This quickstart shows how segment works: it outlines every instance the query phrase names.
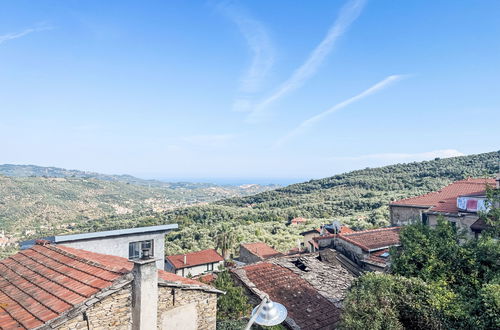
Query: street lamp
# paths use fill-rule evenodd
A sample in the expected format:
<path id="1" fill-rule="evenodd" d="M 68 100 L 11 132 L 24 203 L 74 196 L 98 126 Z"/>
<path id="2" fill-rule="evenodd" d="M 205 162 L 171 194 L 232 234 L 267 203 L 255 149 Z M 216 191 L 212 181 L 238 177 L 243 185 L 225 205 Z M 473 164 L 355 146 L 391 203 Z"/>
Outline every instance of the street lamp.
<path id="1" fill-rule="evenodd" d="M 286 307 L 281 304 L 271 301 L 268 296 L 265 296 L 262 301 L 258 306 L 253 309 L 251 317 L 244 330 L 249 330 L 254 322 L 255 323 L 265 326 L 271 326 L 276 325 L 281 323 L 285 320 L 287 316 L 287 312 Z"/>

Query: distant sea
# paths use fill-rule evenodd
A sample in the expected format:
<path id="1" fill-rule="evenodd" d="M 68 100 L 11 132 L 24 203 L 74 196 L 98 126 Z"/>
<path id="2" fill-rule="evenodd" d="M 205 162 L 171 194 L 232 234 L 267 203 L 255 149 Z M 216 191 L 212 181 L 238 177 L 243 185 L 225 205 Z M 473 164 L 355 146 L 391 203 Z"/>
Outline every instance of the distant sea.
<path id="1" fill-rule="evenodd" d="M 284 186 L 296 183 L 298 183 L 310 180 L 311 179 L 297 178 L 168 178 L 160 177 L 158 178 L 151 178 L 158 180 L 166 182 L 185 182 L 206 183 L 210 183 L 220 185 L 228 185 L 237 186 L 247 184 L 254 184 L 265 185 L 274 184 Z"/>

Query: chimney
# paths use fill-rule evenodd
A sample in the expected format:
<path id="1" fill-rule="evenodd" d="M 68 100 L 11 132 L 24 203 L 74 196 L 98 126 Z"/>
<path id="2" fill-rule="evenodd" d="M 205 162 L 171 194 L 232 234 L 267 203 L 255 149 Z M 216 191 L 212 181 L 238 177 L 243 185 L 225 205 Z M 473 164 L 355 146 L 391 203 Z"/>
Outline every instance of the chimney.
<path id="1" fill-rule="evenodd" d="M 144 330 L 157 329 L 158 279 L 158 271 L 155 259 L 146 255 L 143 259 L 135 260 L 132 272 L 134 278 L 132 286 L 132 330 Z"/>
<path id="2" fill-rule="evenodd" d="M 184 255 L 184 260 L 183 258 L 184 264 L 185 266 L 187 263 L 187 255 Z"/>

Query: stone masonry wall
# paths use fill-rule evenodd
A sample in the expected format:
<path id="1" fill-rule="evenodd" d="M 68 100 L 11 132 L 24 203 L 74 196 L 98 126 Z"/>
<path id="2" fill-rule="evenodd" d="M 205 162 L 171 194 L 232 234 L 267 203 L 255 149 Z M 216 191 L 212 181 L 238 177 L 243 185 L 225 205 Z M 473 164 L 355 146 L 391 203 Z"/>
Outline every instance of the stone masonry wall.
<path id="1" fill-rule="evenodd" d="M 119 330 L 131 329 L 131 285 L 129 284 L 118 291 L 98 302 L 86 310 L 88 321 L 84 319 L 83 313 L 69 320 L 56 329 L 60 330 L 87 329 L 121 329 Z"/>
<path id="2" fill-rule="evenodd" d="M 240 245 L 239 256 L 238 260 L 245 263 L 249 264 L 258 262 L 264 260 L 249 251 L 243 246 Z"/>
<path id="3" fill-rule="evenodd" d="M 407 225 L 412 222 L 421 220 L 421 212 L 427 210 L 424 208 L 407 207 L 401 206 L 396 206 L 390 205 L 390 212 L 391 224 L 396 226 Z"/>
<path id="4" fill-rule="evenodd" d="M 184 306 L 195 303 L 198 315 L 197 322 L 198 320 L 197 329 L 202 330 L 216 330 L 217 293 L 209 293 L 197 290 L 190 290 L 168 287 L 160 286 L 159 289 L 158 314 L 158 323 L 160 327 L 163 314 L 164 313 L 178 307 Z"/>

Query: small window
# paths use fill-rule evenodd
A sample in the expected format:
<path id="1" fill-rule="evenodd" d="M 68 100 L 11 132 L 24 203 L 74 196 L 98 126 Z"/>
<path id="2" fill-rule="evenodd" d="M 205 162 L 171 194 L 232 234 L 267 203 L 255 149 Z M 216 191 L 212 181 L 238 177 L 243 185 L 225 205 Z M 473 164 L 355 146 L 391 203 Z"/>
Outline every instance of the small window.
<path id="1" fill-rule="evenodd" d="M 389 252 L 385 252 L 381 254 L 380 257 L 384 258 L 388 258 L 389 256 Z"/>
<path id="2" fill-rule="evenodd" d="M 207 264 L 207 271 L 213 271 L 214 269 L 214 265 L 212 262 L 211 264 Z"/>
<path id="3" fill-rule="evenodd" d="M 428 215 L 426 213 L 422 213 L 421 216 L 423 226 L 424 225 L 428 225 Z"/>
<path id="4" fill-rule="evenodd" d="M 139 259 L 143 257 L 143 250 L 149 250 L 149 255 L 152 256 L 154 255 L 153 244 L 153 240 L 148 240 L 146 241 L 130 242 L 129 245 L 129 259 Z"/>

